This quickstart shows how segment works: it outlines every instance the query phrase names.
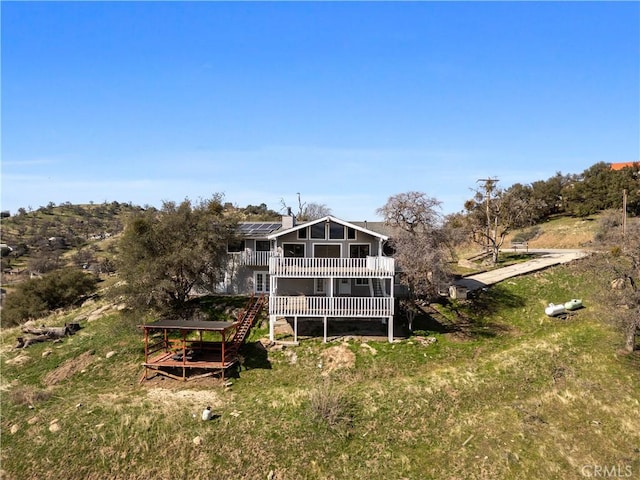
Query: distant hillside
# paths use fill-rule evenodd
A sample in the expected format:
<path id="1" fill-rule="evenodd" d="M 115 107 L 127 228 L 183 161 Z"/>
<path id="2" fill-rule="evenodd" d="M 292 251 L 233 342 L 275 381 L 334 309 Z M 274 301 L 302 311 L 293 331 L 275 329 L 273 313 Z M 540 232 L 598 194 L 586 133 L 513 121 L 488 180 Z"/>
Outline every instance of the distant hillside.
<path id="1" fill-rule="evenodd" d="M 28 272 L 42 273 L 62 266 L 73 265 L 87 269 L 109 271 L 115 252 L 114 238 L 123 231 L 128 216 L 141 210 L 141 207 L 117 202 L 99 204 L 77 205 L 67 203 L 57 206 L 52 203 L 33 211 L 21 210 L 15 215 L 1 219 L 2 235 L 2 243 L 9 246 L 3 253 L 2 262 L 3 284 L 19 281 Z"/>
<path id="2" fill-rule="evenodd" d="M 620 230 L 622 217 L 620 213 L 613 211 L 607 211 L 583 218 L 570 216 L 559 216 L 534 226 L 523 229 L 516 230 L 507 237 L 504 247 L 508 248 L 513 241 L 527 241 L 530 248 L 591 248 L 598 237 L 609 234 L 614 230 Z M 628 225 L 640 222 L 640 217 L 627 218 Z"/>

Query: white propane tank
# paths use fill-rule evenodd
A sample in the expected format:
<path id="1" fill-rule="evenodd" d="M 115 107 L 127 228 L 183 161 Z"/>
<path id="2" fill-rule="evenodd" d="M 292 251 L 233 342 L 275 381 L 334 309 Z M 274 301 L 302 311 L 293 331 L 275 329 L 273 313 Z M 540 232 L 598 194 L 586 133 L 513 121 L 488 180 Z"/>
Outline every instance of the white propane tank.
<path id="1" fill-rule="evenodd" d="M 545 312 L 548 316 L 552 317 L 566 313 L 566 310 L 564 304 L 556 305 L 552 303 L 551 303 L 545 308 Z"/>

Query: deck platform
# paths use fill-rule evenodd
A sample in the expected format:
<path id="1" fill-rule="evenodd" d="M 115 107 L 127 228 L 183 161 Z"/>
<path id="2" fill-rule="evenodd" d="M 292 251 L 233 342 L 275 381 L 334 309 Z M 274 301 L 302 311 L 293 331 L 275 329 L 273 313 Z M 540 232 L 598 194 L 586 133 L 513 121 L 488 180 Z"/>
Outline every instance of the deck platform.
<path id="1" fill-rule="evenodd" d="M 142 379 L 148 379 L 150 372 L 178 379 L 185 380 L 213 375 L 219 373 L 224 377 L 225 370 L 237 364 L 238 360 L 238 352 L 233 343 L 233 336 L 242 322 L 189 321 L 171 320 L 166 319 L 140 326 L 144 329 L 145 349 L 145 358 L 143 364 L 145 371 Z M 220 341 L 203 341 L 203 332 L 217 332 L 220 336 Z M 206 373 L 193 375 L 197 370 L 202 370 Z M 175 332 L 180 333 L 180 338 L 176 338 Z M 197 338 L 186 338 L 189 336 L 193 337 L 195 331 Z M 160 331 L 162 335 L 153 334 Z"/>

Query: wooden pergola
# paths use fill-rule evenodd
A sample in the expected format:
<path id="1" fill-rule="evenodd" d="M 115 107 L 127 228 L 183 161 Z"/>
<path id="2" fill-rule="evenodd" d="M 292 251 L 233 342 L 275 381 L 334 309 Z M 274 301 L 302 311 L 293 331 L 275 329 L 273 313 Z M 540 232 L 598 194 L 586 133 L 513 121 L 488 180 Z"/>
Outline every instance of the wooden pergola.
<path id="1" fill-rule="evenodd" d="M 224 377 L 225 370 L 238 362 L 238 352 L 237 343 L 233 341 L 235 334 L 242 322 L 237 322 L 162 319 L 152 323 L 141 325 L 144 331 L 144 374 L 141 380 L 148 379 L 148 374 L 150 370 L 162 375 L 181 380 L 189 380 L 213 375 L 218 372 Z M 220 341 L 203 340 L 204 332 L 217 332 L 220 336 Z M 205 369 L 205 373 L 187 376 L 189 370 L 194 371 Z M 198 332 L 196 339 L 187 337 L 194 332 Z M 179 338 L 169 333 L 179 332 Z M 162 335 L 153 335 L 159 331 Z M 181 376 L 176 373 L 182 371 Z"/>

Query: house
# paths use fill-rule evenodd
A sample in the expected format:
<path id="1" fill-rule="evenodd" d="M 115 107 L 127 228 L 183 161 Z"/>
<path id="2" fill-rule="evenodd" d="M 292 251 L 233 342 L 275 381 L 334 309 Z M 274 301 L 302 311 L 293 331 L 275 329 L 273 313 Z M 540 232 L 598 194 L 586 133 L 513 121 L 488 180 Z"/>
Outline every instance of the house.
<path id="1" fill-rule="evenodd" d="M 316 319 L 322 321 L 325 342 L 330 321 L 338 319 L 378 319 L 387 326 L 389 342 L 393 340 L 395 260 L 385 254 L 385 246 L 388 236 L 372 229 L 365 223 L 351 223 L 329 216 L 296 225 L 295 217 L 287 215 L 282 217 L 282 222 L 252 222 L 239 224 L 242 241 L 229 246 L 230 261 L 223 287 L 228 293 L 263 293 L 269 297 L 270 339 L 274 340 L 274 327 L 277 319 L 284 318 L 292 323 L 296 342 L 299 319 Z"/>
<path id="2" fill-rule="evenodd" d="M 617 171 L 627 167 L 632 168 L 635 166 L 640 166 L 640 162 L 623 162 L 619 163 L 611 163 L 610 166 L 611 170 Z"/>

